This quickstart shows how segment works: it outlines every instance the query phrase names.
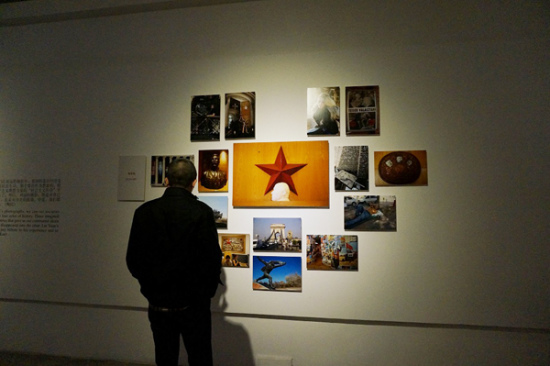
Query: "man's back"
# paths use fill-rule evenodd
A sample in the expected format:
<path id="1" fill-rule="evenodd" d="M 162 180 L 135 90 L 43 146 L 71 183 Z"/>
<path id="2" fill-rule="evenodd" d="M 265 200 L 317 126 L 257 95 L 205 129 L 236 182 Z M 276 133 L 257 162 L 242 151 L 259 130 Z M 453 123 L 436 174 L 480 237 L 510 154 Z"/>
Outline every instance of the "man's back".
<path id="1" fill-rule="evenodd" d="M 219 278 L 221 263 L 221 251 L 218 244 L 217 233 L 212 210 L 184 188 L 168 187 L 162 197 L 145 203 L 136 210 L 129 241 L 127 257 L 127 263 L 132 275 L 140 281 L 142 293 L 152 305 L 164 307 L 178 307 L 185 306 L 197 299 L 210 298 L 215 292 Z"/>

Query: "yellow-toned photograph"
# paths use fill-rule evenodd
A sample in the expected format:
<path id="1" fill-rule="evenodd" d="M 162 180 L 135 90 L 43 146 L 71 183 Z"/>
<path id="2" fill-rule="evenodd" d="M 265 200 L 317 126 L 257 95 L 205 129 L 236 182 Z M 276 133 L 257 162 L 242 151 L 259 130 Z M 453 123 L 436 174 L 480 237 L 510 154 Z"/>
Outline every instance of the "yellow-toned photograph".
<path id="1" fill-rule="evenodd" d="M 222 267 L 231 267 L 248 268 L 249 266 L 249 234 L 218 234 L 218 238 L 222 252 Z"/>
<path id="2" fill-rule="evenodd" d="M 328 141 L 301 141 L 297 142 L 249 143 L 234 143 L 233 184 L 233 207 L 329 207 L 329 162 Z"/>

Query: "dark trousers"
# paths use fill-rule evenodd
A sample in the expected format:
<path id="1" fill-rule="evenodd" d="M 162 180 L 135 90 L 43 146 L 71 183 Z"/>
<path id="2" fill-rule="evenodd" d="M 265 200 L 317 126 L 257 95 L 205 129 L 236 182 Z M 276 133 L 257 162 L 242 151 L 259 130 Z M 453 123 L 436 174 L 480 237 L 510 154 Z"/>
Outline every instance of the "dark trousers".
<path id="1" fill-rule="evenodd" d="M 176 309 L 172 310 L 150 307 L 148 313 L 155 345 L 155 358 L 157 366 L 177 366 L 178 362 L 181 336 L 188 355 L 188 361 L 190 366 L 209 366 L 213 365 L 211 334 L 211 322 L 210 299 L 200 304 L 192 305 L 184 309 Z"/>

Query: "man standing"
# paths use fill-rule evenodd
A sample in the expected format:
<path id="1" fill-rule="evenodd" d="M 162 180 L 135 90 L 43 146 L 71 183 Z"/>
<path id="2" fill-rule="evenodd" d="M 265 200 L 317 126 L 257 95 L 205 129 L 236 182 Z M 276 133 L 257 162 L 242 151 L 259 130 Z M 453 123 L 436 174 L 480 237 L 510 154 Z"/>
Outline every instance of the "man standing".
<path id="1" fill-rule="evenodd" d="M 189 365 L 212 365 L 211 324 L 210 299 L 214 296 L 220 279 L 222 253 L 218 243 L 217 231 L 212 209 L 191 193 L 196 183 L 197 173 L 193 163 L 186 159 L 176 159 L 169 165 L 165 182 L 168 188 L 161 197 L 145 203 L 136 209 L 131 228 L 126 259 L 127 265 L 132 275 L 139 281 L 142 293 L 149 302 L 148 314 L 155 344 L 155 358 L 158 366 L 177 366 L 181 335 L 188 355 Z"/>

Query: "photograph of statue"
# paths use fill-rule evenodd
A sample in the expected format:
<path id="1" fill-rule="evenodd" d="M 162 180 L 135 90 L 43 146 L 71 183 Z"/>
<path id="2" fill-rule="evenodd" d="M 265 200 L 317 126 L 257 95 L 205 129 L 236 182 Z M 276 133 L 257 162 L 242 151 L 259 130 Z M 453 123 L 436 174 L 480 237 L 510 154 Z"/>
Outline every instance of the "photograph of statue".
<path id="1" fill-rule="evenodd" d="M 301 218 L 253 218 L 253 238 L 252 247 L 254 252 L 258 251 L 281 252 L 302 252 L 302 237 Z"/>
<path id="2" fill-rule="evenodd" d="M 191 141 L 220 141 L 220 95 L 204 95 L 202 96 L 193 96 L 191 104 Z"/>
<path id="3" fill-rule="evenodd" d="M 329 164 L 328 141 L 317 141 L 277 142 L 251 143 L 234 143 L 233 148 L 233 207 L 329 207 Z"/>
<path id="4" fill-rule="evenodd" d="M 278 256 L 253 256 L 253 290 L 264 291 L 277 291 L 302 292 L 302 279 L 301 256 L 284 257 Z"/>
<path id="5" fill-rule="evenodd" d="M 380 135 L 380 116 L 379 105 L 380 101 L 379 90 L 379 86 L 361 86 L 357 87 L 346 87 L 346 115 L 347 119 L 346 128 L 346 135 Z"/>
<path id="6" fill-rule="evenodd" d="M 340 87 L 323 87 L 321 88 L 307 88 L 307 135 L 310 136 L 340 136 Z"/>
<path id="7" fill-rule="evenodd" d="M 201 150 L 199 153 L 199 165 L 198 188 L 199 192 L 211 192 L 213 191 L 228 192 L 228 150 Z"/>
<path id="8" fill-rule="evenodd" d="M 335 191 L 369 191 L 369 161 L 368 146 L 336 146 L 334 158 Z"/>
<path id="9" fill-rule="evenodd" d="M 396 196 L 344 196 L 344 226 L 346 231 L 396 231 L 397 222 L 396 217 Z"/>
<path id="10" fill-rule="evenodd" d="M 228 139 L 251 138 L 255 138 L 255 107 L 256 97 L 255 92 L 243 92 L 241 93 L 227 93 L 225 96 L 225 112 L 226 116 L 225 121 L 225 138 Z"/>
<path id="11" fill-rule="evenodd" d="M 354 271 L 358 271 L 358 237 L 355 235 L 307 235 L 307 270 L 331 270 Z"/>
<path id="12" fill-rule="evenodd" d="M 285 201 L 289 201 L 290 192 L 290 188 L 288 184 L 284 182 L 280 182 L 275 184 L 271 193 L 272 197 L 272 201 L 276 201 L 278 202 Z"/>

